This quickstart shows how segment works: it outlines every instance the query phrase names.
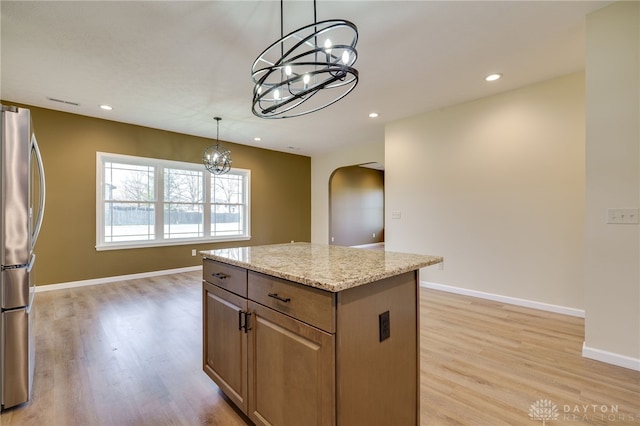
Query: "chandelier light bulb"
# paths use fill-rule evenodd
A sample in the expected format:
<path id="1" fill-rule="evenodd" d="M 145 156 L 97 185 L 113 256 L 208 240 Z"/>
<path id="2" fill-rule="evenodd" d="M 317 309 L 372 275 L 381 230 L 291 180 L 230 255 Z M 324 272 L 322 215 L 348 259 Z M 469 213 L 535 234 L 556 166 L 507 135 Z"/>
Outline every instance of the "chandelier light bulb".
<path id="1" fill-rule="evenodd" d="M 342 63 L 346 65 L 347 64 L 349 63 L 350 56 L 348 51 L 344 51 L 342 55 Z"/>
<path id="2" fill-rule="evenodd" d="M 286 65 L 288 66 L 285 66 L 285 73 L 287 76 L 291 76 L 292 72 L 292 69 L 290 65 Z"/>
<path id="3" fill-rule="evenodd" d="M 305 74 L 303 77 L 303 82 L 305 86 L 309 84 L 310 80 L 310 76 L 309 74 Z"/>
<path id="4" fill-rule="evenodd" d="M 275 91 L 274 89 L 274 94 L 273 96 L 275 100 L 280 100 L 280 93 L 278 89 L 276 89 Z"/>
<path id="5" fill-rule="evenodd" d="M 331 40 L 327 38 L 325 41 L 324 46 L 325 51 L 329 56 L 331 53 L 331 49 L 332 45 Z"/>

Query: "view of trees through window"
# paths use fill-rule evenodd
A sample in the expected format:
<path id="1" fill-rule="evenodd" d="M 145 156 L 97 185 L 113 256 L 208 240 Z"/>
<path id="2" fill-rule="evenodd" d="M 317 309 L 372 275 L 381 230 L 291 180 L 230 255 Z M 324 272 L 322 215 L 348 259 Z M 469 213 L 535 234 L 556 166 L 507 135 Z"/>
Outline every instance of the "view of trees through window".
<path id="1" fill-rule="evenodd" d="M 149 242 L 150 246 L 160 242 L 166 243 L 177 240 L 211 240 L 248 236 L 248 171 L 233 169 L 225 175 L 211 175 L 201 165 L 143 158 L 102 154 L 98 163 L 102 180 L 98 195 L 102 210 L 99 214 L 98 245 Z"/>

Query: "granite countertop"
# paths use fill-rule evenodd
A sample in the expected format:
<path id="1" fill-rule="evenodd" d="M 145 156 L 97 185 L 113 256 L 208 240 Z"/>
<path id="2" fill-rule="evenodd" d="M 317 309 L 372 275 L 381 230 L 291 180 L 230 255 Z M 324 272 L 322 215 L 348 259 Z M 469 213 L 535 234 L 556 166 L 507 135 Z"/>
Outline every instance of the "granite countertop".
<path id="1" fill-rule="evenodd" d="M 206 259 L 211 259 L 310 286 L 333 292 L 340 291 L 442 262 L 442 257 L 338 246 L 306 243 L 281 244 L 220 249 L 199 252 Z"/>

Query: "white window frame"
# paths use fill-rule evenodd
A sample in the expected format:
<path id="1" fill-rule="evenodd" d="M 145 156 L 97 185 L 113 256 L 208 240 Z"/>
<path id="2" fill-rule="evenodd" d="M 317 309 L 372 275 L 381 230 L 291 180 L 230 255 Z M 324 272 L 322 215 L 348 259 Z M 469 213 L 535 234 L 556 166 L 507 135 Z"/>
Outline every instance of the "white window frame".
<path id="1" fill-rule="evenodd" d="M 215 242 L 251 240 L 250 225 L 250 214 L 251 210 L 250 201 L 250 187 L 251 171 L 246 169 L 232 168 L 230 173 L 244 176 L 244 200 L 242 204 L 244 208 L 243 225 L 244 233 L 235 235 L 217 236 L 209 236 L 211 223 L 211 206 L 215 203 L 211 203 L 211 174 L 201 164 L 134 156 L 101 152 L 96 152 L 96 251 L 109 250 L 180 245 L 197 244 Z M 121 242 L 106 242 L 104 231 L 105 192 L 104 167 L 106 162 L 117 162 L 126 164 L 150 166 L 154 167 L 156 202 L 155 235 L 154 240 L 125 241 Z M 204 216 L 204 237 L 180 238 L 164 238 L 164 168 L 169 168 L 203 172 Z"/>

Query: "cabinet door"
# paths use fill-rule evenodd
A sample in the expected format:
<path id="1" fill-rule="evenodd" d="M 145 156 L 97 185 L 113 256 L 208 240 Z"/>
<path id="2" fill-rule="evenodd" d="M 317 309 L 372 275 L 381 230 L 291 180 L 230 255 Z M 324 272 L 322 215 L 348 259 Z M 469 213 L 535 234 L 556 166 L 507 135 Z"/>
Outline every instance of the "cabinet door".
<path id="1" fill-rule="evenodd" d="M 290 426 L 335 425 L 335 363 L 334 336 L 290 317 L 250 301 L 249 308 L 252 313 L 249 336 L 249 416 L 257 425 Z"/>
<path id="2" fill-rule="evenodd" d="M 203 368 L 206 373 L 221 389 L 243 412 L 247 413 L 247 335 L 241 326 L 244 325 L 247 308 L 247 300 L 209 283 L 204 283 L 203 292 Z"/>

